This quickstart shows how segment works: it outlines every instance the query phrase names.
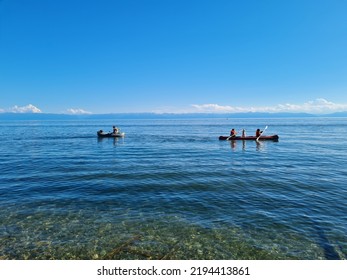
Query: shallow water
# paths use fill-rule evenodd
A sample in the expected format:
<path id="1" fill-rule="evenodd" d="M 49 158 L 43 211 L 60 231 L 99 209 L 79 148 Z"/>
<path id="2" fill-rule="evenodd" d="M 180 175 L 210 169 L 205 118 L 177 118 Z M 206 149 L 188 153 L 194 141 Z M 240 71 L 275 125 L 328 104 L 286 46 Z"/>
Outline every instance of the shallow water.
<path id="1" fill-rule="evenodd" d="M 130 120 L 26 121 L 0 121 L 0 259 L 347 259 L 347 185 L 347 143 L 345 139 L 347 118 L 306 118 L 302 119 L 200 119 L 178 120 Z M 218 135 L 227 135 L 233 126 L 240 132 L 244 127 L 249 135 L 268 125 L 265 135 L 279 134 L 279 142 L 265 141 L 258 144 L 254 141 L 239 142 L 219 141 Z M 98 139 L 95 131 L 111 129 L 114 123 L 127 134 L 123 139 Z"/>

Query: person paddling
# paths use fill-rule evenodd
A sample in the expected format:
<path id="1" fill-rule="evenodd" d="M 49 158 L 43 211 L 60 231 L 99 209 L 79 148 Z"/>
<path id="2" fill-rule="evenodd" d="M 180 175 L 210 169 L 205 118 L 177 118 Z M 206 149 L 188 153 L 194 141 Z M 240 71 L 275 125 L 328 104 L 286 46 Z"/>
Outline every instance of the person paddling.
<path id="1" fill-rule="evenodd" d="M 236 132 L 234 128 L 230 131 L 230 137 L 236 137 L 237 132 Z"/>
<path id="2" fill-rule="evenodd" d="M 119 130 L 117 127 L 113 126 L 113 134 L 117 134 Z"/>
<path id="3" fill-rule="evenodd" d="M 260 137 L 263 131 L 260 131 L 259 127 L 256 131 L 256 137 Z"/>

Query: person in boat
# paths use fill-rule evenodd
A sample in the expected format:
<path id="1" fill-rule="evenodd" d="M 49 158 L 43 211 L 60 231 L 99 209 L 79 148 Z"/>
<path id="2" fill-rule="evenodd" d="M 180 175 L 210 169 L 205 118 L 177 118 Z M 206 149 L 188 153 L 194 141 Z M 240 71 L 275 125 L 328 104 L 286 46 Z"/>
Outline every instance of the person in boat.
<path id="1" fill-rule="evenodd" d="M 246 132 L 244 128 L 242 131 L 242 136 L 243 138 L 246 137 Z"/>
<path id="2" fill-rule="evenodd" d="M 113 134 L 117 134 L 119 131 L 119 129 L 117 127 L 113 126 Z"/>
<path id="3" fill-rule="evenodd" d="M 237 132 L 236 132 L 234 128 L 230 131 L 230 137 L 236 137 Z"/>
<path id="4" fill-rule="evenodd" d="M 264 131 L 260 131 L 259 127 L 256 131 L 256 137 L 259 137 L 262 133 Z"/>

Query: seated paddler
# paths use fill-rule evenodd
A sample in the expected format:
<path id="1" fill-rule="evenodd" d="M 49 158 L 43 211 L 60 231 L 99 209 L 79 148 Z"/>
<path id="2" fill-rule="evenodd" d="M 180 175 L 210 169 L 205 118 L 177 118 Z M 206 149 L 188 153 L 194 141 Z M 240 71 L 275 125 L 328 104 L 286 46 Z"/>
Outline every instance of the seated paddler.
<path id="1" fill-rule="evenodd" d="M 117 134 L 119 131 L 119 129 L 117 127 L 113 126 L 113 134 Z"/>
<path id="2" fill-rule="evenodd" d="M 230 131 L 230 137 L 236 137 L 237 132 L 236 132 L 234 128 Z"/>

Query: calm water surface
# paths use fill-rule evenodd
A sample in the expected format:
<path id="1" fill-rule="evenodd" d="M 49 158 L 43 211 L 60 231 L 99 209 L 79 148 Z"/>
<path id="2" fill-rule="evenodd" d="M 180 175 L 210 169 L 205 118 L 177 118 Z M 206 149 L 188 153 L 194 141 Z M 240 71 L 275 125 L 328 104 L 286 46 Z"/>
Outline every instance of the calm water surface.
<path id="1" fill-rule="evenodd" d="M 347 124 L 347 118 L 306 118 L 301 119 L 217 119 L 163 120 L 95 120 L 61 121 L 0 121 L 0 259 L 347 259 L 347 253 Z M 262 129 L 267 125 L 266 135 L 279 134 L 279 142 L 266 141 L 258 144 L 254 141 L 239 142 L 219 141 L 218 136 L 227 135 L 231 128 L 253 134 L 258 127 Z M 125 139 L 97 139 L 96 130 L 109 131 L 114 123 L 126 133 Z"/>

